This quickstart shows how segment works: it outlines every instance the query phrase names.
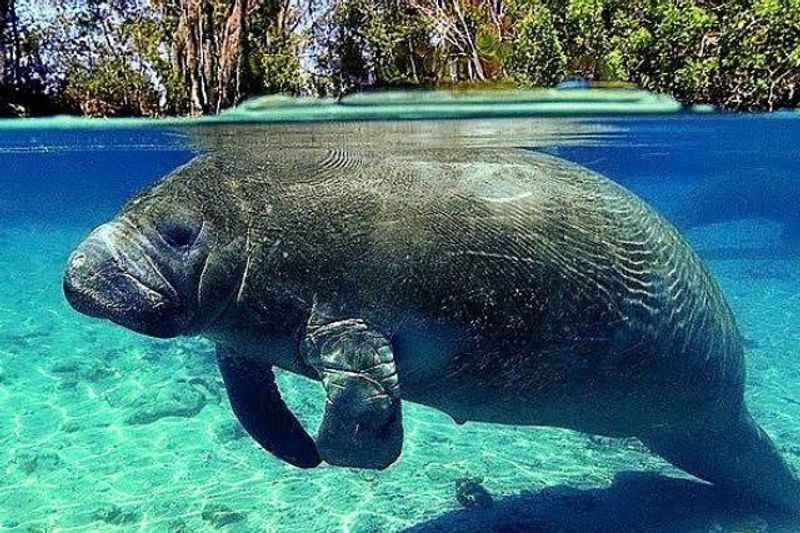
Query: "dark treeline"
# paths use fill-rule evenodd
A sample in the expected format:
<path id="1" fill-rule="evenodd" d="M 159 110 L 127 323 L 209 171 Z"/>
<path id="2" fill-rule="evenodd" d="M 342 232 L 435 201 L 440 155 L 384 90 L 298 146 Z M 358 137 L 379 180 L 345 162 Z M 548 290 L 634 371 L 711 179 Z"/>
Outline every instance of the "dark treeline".
<path id="1" fill-rule="evenodd" d="M 551 86 L 572 76 L 599 81 L 628 82 L 650 90 L 668 93 L 687 103 L 712 103 L 728 109 L 770 109 L 800 105 L 800 0 L 89 0 L 41 4 L 33 0 L 0 0 L 0 114 L 45 114 L 54 112 L 144 116 L 214 113 L 254 94 L 282 93 L 336 96 L 365 88 L 458 86 L 463 85 Z"/>

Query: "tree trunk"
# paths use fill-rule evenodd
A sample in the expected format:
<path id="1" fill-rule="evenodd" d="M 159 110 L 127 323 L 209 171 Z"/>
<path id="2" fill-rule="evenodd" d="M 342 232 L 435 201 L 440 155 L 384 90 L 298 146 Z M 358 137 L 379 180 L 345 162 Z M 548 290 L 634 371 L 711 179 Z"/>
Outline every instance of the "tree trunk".
<path id="1" fill-rule="evenodd" d="M 246 24 L 247 0 L 234 0 L 227 14 L 220 50 L 218 78 L 216 112 L 220 111 L 224 107 L 238 103 L 240 96 L 240 77 L 246 37 Z"/>
<path id="2" fill-rule="evenodd" d="M 20 69 L 19 46 L 19 31 L 17 23 L 15 4 L 15 0 L 0 0 L 0 87 L 9 90 L 17 88 L 19 80 L 18 79 Z"/>
<path id="3" fill-rule="evenodd" d="M 11 82 L 15 87 L 19 87 L 20 83 L 21 64 L 20 63 L 20 39 L 18 21 L 16 10 L 15 0 L 8 0 L 8 21 L 10 22 L 11 36 L 11 41 L 10 52 L 12 57 L 11 76 Z"/>
<path id="4" fill-rule="evenodd" d="M 180 13 L 178 25 L 173 43 L 173 67 L 176 72 L 176 77 L 182 86 L 189 105 L 189 111 L 194 114 L 204 113 L 207 108 L 207 102 L 204 96 L 205 92 L 203 89 L 204 67 L 202 60 L 202 47 L 203 29 L 201 21 L 202 17 L 203 0 L 182 0 L 180 7 Z"/>
<path id="5" fill-rule="evenodd" d="M 7 72 L 6 68 L 8 59 L 7 31 L 10 9 L 9 0 L 0 0 L 0 91 L 6 88 L 8 81 Z"/>
<path id="6" fill-rule="evenodd" d="M 177 79 L 183 87 L 189 110 L 194 114 L 218 112 L 225 107 L 236 104 L 241 98 L 240 81 L 246 47 L 248 5 L 256 0 L 228 0 L 222 13 L 216 12 L 212 0 L 180 0 L 180 16 L 172 49 L 173 63 Z"/>

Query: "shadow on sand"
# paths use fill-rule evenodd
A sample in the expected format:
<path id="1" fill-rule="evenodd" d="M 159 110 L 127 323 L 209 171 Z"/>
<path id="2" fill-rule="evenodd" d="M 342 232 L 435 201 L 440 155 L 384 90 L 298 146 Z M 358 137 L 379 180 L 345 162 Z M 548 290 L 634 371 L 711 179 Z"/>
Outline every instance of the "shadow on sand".
<path id="1" fill-rule="evenodd" d="M 800 531 L 800 517 L 787 516 L 755 505 L 732 500 L 710 485 L 701 482 L 638 472 L 624 472 L 617 475 L 608 488 L 580 490 L 564 486 L 549 487 L 535 493 L 527 493 L 497 501 L 491 507 L 452 511 L 406 530 L 407 533 L 449 532 L 500 533 L 669 532 L 747 533 Z"/>

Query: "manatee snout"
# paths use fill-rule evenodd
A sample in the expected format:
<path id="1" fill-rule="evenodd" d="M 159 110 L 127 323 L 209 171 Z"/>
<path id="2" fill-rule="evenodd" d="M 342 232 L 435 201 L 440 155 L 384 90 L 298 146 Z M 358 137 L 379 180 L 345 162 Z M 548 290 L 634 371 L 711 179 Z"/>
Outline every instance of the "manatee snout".
<path id="1" fill-rule="evenodd" d="M 204 261 L 203 251 L 191 248 L 200 237 L 187 228 L 169 227 L 171 233 L 165 234 L 159 228 L 141 229 L 125 219 L 119 219 L 99 226 L 85 239 L 69 257 L 63 281 L 63 288 L 66 299 L 75 310 L 91 317 L 104 318 L 140 333 L 161 338 L 171 338 L 186 332 L 191 324 L 196 305 L 187 296 L 197 292 L 192 290 Z"/>

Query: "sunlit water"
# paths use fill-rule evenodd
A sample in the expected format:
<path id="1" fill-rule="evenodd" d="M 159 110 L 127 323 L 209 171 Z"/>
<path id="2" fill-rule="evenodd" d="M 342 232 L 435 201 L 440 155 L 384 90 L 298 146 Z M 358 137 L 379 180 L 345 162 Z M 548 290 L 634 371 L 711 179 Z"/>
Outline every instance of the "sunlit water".
<path id="1" fill-rule="evenodd" d="M 0 131 L 0 528 L 18 531 L 360 531 L 799 531 L 800 523 L 759 509 L 744 509 L 646 451 L 637 441 L 600 438 L 553 428 L 524 428 L 472 423 L 457 427 L 449 417 L 425 407 L 406 405 L 404 453 L 397 464 L 380 473 L 324 466 L 311 471 L 294 469 L 265 453 L 241 430 L 230 410 L 209 343 L 200 339 L 152 340 L 74 313 L 62 299 L 61 278 L 67 254 L 90 229 L 109 218 L 129 196 L 193 157 L 196 150 L 213 148 L 230 135 L 251 140 L 256 147 L 348 142 L 347 127 L 330 124 L 310 126 L 228 125 L 176 132 L 155 128 Z M 800 468 L 800 120 L 787 115 L 758 116 L 678 115 L 657 118 L 545 119 L 367 124 L 385 142 L 408 147 L 460 145 L 515 147 L 544 151 L 585 165 L 623 183 L 681 226 L 719 281 L 747 339 L 748 375 L 747 398 L 755 417 L 772 436 L 789 462 Z M 280 375 L 284 396 L 307 427 L 317 427 L 324 397 L 319 385 L 294 376 Z M 466 508 L 456 495 L 456 483 L 467 478 L 478 482 L 494 500 L 493 505 Z"/>

